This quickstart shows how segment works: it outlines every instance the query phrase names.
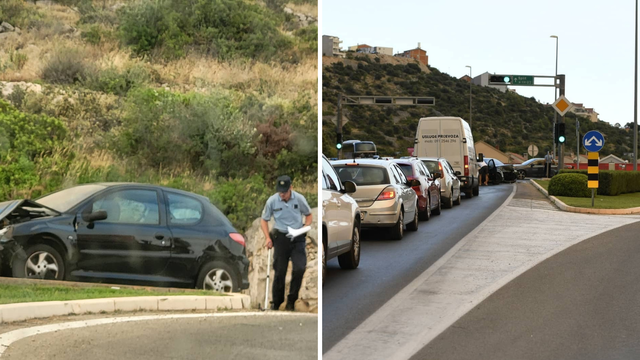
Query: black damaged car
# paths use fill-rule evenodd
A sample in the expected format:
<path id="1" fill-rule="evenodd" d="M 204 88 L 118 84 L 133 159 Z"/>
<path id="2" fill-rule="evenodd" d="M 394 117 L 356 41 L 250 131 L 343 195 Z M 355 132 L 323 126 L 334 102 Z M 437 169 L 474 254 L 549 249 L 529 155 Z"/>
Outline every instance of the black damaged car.
<path id="1" fill-rule="evenodd" d="M 248 287 L 248 261 L 246 254 L 244 237 L 238 233 L 230 222 L 206 197 L 183 191 L 159 186 L 130 183 L 97 183 L 82 185 L 59 191 L 34 200 L 19 200 L 0 202 L 0 261 L 4 274 L 15 277 L 134 284 L 147 284 L 159 286 L 193 287 L 221 292 L 237 292 Z"/>

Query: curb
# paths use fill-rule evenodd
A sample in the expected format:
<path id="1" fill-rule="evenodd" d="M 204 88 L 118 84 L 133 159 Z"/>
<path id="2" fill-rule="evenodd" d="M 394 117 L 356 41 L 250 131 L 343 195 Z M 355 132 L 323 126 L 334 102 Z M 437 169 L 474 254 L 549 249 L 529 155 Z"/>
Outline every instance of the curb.
<path id="1" fill-rule="evenodd" d="M 45 318 L 54 316 L 75 315 L 98 313 L 112 313 L 118 311 L 165 311 L 188 310 L 207 310 L 211 311 L 226 310 L 246 310 L 251 309 L 250 295 L 231 294 L 227 296 L 155 296 L 108 298 L 79 300 L 18 303 L 0 305 L 0 324 L 39 318 Z"/>
<path id="2" fill-rule="evenodd" d="M 546 190 L 534 181 L 530 179 L 530 183 L 546 196 L 552 202 L 561 210 L 569 212 L 590 214 L 611 215 L 625 215 L 640 214 L 640 207 L 621 209 L 597 209 L 577 207 L 569 206 L 554 196 L 550 196 Z"/>

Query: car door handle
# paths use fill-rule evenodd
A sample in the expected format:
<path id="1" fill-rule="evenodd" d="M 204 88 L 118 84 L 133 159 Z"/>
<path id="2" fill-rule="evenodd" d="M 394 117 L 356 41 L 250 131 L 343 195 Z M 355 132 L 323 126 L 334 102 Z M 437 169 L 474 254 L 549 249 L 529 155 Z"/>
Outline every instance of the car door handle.
<path id="1" fill-rule="evenodd" d="M 154 235 L 155 239 L 159 240 L 163 240 L 165 236 L 163 234 L 157 233 Z"/>

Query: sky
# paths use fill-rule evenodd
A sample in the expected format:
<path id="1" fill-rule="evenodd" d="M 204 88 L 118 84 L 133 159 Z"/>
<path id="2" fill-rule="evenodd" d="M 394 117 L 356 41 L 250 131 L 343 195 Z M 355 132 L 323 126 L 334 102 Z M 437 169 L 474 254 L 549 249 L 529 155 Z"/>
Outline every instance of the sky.
<path id="1" fill-rule="evenodd" d="M 321 34 L 339 36 L 344 51 L 350 45 L 366 44 L 373 46 L 393 47 L 393 53 L 416 48 L 419 42 L 429 57 L 429 65 L 456 78 L 468 75 L 470 65 L 474 77 L 485 72 L 512 75 L 555 75 L 556 59 L 556 40 L 551 35 L 558 35 L 558 74 L 566 74 L 566 98 L 571 102 L 583 104 L 599 113 L 600 120 L 622 125 L 634 121 L 635 2 L 618 0 L 603 1 L 499 0 L 346 0 L 321 0 Z M 543 103 L 554 103 L 554 87 L 511 86 L 521 95 L 534 98 Z"/>

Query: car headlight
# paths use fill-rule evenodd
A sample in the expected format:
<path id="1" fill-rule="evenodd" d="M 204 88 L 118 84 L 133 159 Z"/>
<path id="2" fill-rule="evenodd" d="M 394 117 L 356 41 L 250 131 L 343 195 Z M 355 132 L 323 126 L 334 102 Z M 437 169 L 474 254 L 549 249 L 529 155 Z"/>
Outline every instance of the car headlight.
<path id="1" fill-rule="evenodd" d="M 12 226 L 8 226 L 0 230 L 0 242 L 6 242 L 10 240 L 12 236 L 13 228 Z"/>

